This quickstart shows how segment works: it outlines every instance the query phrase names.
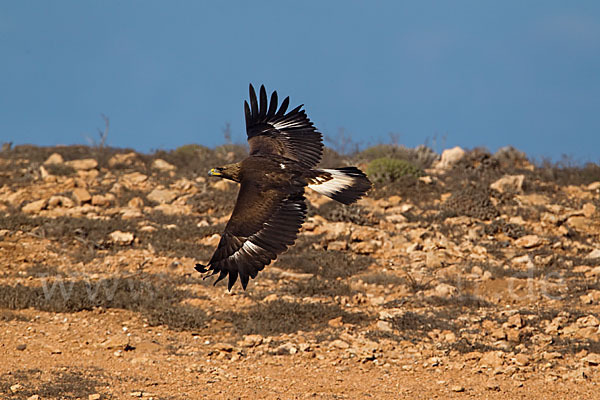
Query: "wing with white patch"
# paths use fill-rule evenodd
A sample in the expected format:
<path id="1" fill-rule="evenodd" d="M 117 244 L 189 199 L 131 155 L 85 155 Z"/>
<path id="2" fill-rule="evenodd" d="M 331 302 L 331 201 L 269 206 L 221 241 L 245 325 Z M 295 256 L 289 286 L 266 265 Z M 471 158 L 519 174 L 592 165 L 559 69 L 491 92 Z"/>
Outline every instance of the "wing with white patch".
<path id="1" fill-rule="evenodd" d="M 294 243 L 301 226 L 305 219 L 306 207 L 302 191 L 291 194 L 286 194 L 276 190 L 261 190 L 254 185 L 243 181 L 241 186 L 236 205 L 215 252 L 207 266 L 197 265 L 196 269 L 201 272 L 213 271 L 210 276 L 219 273 L 216 283 L 228 276 L 228 290 L 232 287 L 239 276 L 242 285 L 245 290 L 250 278 L 255 278 L 258 272 Z"/>
<path id="2" fill-rule="evenodd" d="M 260 99 L 257 98 L 254 88 L 251 84 L 249 88 L 250 98 L 250 104 L 244 102 L 245 109 L 246 127 L 250 149 L 250 155 L 260 154 L 265 155 L 273 154 L 297 161 L 306 167 L 311 168 L 317 165 L 321 159 L 323 150 L 322 135 L 316 129 L 307 116 L 301 105 L 286 113 L 289 103 L 289 97 L 286 97 L 278 109 L 278 100 L 277 91 L 273 92 L 268 102 L 265 86 L 261 86 L 259 95 Z"/>
<path id="3" fill-rule="evenodd" d="M 350 204 L 355 202 L 367 192 L 371 188 L 372 184 L 364 173 L 359 169 L 355 167 L 343 167 L 345 168 L 315 170 L 319 174 L 309 180 L 308 187 L 317 192 L 344 204 Z"/>

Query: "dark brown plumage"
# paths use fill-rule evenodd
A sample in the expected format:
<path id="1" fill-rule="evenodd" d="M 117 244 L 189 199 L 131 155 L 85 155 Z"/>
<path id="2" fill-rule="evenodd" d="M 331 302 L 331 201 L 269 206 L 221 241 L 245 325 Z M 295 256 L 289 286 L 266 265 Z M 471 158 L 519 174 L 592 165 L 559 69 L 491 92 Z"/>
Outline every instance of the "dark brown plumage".
<path id="1" fill-rule="evenodd" d="M 239 276 L 243 289 L 247 287 L 248 281 L 294 243 L 306 214 L 304 191 L 306 186 L 344 204 L 351 204 L 360 198 L 371 187 L 371 183 L 362 171 L 355 167 L 332 169 L 314 169 L 321 159 L 323 150 L 322 136 L 307 117 L 301 105 L 288 112 L 289 97 L 285 97 L 279 109 L 277 92 L 273 92 L 269 102 L 264 86 L 260 86 L 259 99 L 250 84 L 250 104 L 245 102 L 246 127 L 250 151 L 249 156 L 241 162 L 211 169 L 209 175 L 232 180 L 241 184 L 235 207 L 215 252 L 206 266 L 197 263 L 196 269 L 201 272 L 211 272 L 209 276 L 219 274 L 215 284 L 228 276 L 228 290 L 234 285 Z"/>

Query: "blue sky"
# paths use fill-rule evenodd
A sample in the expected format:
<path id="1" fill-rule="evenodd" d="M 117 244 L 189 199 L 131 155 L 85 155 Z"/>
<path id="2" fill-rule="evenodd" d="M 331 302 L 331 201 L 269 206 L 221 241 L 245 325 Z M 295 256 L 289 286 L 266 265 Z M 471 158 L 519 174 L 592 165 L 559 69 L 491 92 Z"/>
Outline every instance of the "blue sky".
<path id="1" fill-rule="evenodd" d="M 537 158 L 568 155 L 579 161 L 600 161 L 600 1 L 295 1 L 62 1 L 0 1 L 0 141 L 46 145 L 87 143 L 86 137 L 97 138 L 97 129 L 103 127 L 101 112 L 110 118 L 109 145 L 140 150 L 171 149 L 190 142 L 213 146 L 223 143 L 223 127 L 230 122 L 234 141 L 245 141 L 243 109 L 249 82 L 291 97 L 291 105 L 303 103 L 310 117 L 325 135 L 335 137 L 342 130 L 363 145 L 387 143 L 393 132 L 401 143 L 411 147 L 424 143 L 435 143 L 436 150 L 456 145 L 468 148 L 484 146 L 492 150 L 510 144 Z"/>

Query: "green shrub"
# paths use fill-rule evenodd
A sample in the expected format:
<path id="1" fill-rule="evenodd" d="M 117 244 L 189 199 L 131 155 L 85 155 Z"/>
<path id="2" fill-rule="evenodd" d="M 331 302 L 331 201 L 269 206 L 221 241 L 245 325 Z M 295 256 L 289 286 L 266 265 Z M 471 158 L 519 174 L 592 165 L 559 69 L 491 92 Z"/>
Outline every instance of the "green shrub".
<path id="1" fill-rule="evenodd" d="M 393 182 L 404 176 L 409 176 L 418 177 L 423 175 L 423 171 L 406 160 L 383 157 L 374 160 L 367 166 L 367 174 L 372 181 L 379 183 Z"/>
<path id="2" fill-rule="evenodd" d="M 400 159 L 408 162 L 421 168 L 429 168 L 440 157 L 433 150 L 423 145 L 418 146 L 415 148 L 408 148 L 404 146 L 385 144 L 380 144 L 368 148 L 359 153 L 356 158 L 363 161 L 369 162 L 381 158 Z"/>

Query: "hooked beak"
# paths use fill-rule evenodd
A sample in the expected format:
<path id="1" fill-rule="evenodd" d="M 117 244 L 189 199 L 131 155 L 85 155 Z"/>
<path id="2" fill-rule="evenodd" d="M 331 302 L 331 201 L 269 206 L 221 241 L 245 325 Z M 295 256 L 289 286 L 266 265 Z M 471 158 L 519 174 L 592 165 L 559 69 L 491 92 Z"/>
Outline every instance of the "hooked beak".
<path id="1" fill-rule="evenodd" d="M 220 176 L 222 175 L 218 168 L 212 168 L 208 173 L 209 176 Z"/>

